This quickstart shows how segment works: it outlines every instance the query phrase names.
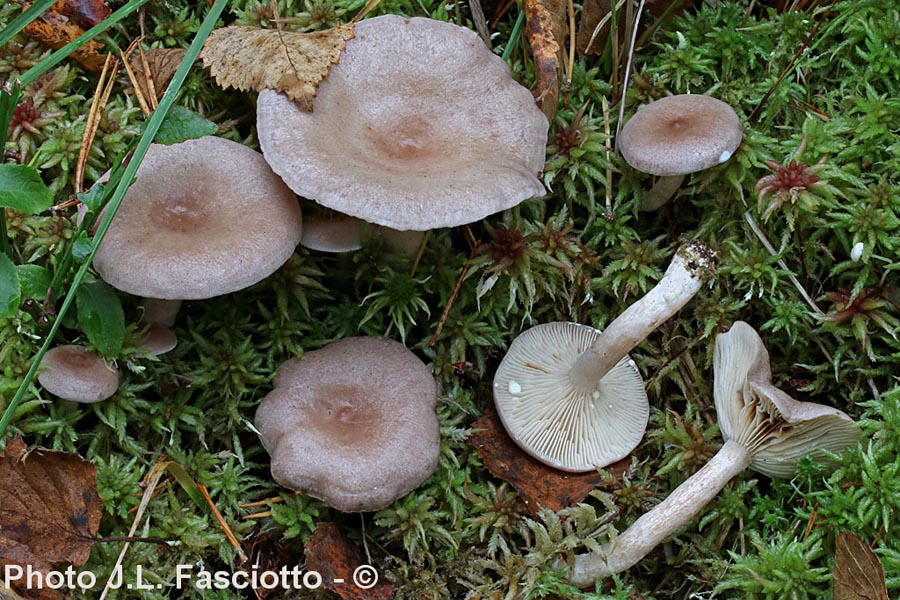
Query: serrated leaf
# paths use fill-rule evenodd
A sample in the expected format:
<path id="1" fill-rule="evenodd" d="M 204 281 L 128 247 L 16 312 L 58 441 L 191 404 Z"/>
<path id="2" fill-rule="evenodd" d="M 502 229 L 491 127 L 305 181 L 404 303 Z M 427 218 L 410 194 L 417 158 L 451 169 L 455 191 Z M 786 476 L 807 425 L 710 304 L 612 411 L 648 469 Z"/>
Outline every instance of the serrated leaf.
<path id="1" fill-rule="evenodd" d="M 52 203 L 52 192 L 42 181 L 39 173 L 34 169 L 25 165 L 11 164 L 1 164 L 0 169 L 0 207 L 11 208 L 26 214 L 36 214 L 49 208 Z"/>
<path id="2" fill-rule="evenodd" d="M 159 129 L 154 141 L 159 144 L 170 145 L 210 135 L 217 131 L 217 126 L 197 113 L 180 106 L 173 106 L 169 111 Z"/>
<path id="3" fill-rule="evenodd" d="M 338 62 L 348 40 L 354 37 L 354 24 L 350 23 L 327 30 L 305 33 L 232 26 L 214 30 L 206 41 L 201 57 L 221 88 L 234 87 L 242 91 L 270 89 L 284 93 L 298 104 L 301 109 L 311 112 L 318 85 L 328 74 L 332 66 Z"/>
<path id="4" fill-rule="evenodd" d="M 16 314 L 21 300 L 21 287 L 15 264 L 12 261 L 6 254 L 0 253 L 0 318 L 10 317 Z"/>
<path id="5" fill-rule="evenodd" d="M 21 286 L 21 291 L 22 297 L 42 301 L 46 299 L 48 290 L 52 279 L 49 271 L 45 268 L 38 265 L 27 264 L 17 266 L 16 268 Z"/>
<path id="6" fill-rule="evenodd" d="M 76 295 L 78 326 L 102 355 L 109 359 L 117 358 L 124 342 L 125 330 L 124 312 L 117 295 L 111 287 L 102 281 L 84 282 L 79 288 Z"/>

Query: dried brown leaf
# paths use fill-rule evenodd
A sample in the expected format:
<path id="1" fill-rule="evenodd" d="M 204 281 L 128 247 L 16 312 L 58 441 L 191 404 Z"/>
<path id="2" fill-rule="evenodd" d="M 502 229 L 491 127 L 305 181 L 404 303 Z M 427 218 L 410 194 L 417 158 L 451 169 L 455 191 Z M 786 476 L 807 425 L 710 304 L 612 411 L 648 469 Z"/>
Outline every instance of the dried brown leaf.
<path id="1" fill-rule="evenodd" d="M 595 472 L 580 474 L 561 471 L 541 463 L 523 451 L 507 434 L 495 410 L 491 408 L 472 424 L 473 432 L 468 441 L 476 450 L 484 465 L 492 475 L 511 484 L 521 496 L 529 513 L 535 517 L 542 507 L 557 511 L 582 501 L 590 491 L 604 484 L 604 477 Z M 629 463 L 627 458 L 606 467 L 607 473 L 622 474 Z"/>
<path id="2" fill-rule="evenodd" d="M 537 87 L 537 102 L 551 123 L 556 113 L 559 97 L 561 80 L 561 70 L 564 59 L 565 44 L 568 30 L 567 19 L 567 0 L 524 0 L 526 19 L 526 31 L 534 58 Z"/>
<path id="3" fill-rule="evenodd" d="M 834 572 L 833 578 L 834 584 L 833 600 L 889 600 L 883 567 L 877 556 L 860 536 L 852 532 L 844 531 L 838 533 L 836 541 Z"/>
<path id="4" fill-rule="evenodd" d="M 152 81 L 157 100 L 161 99 L 169 82 L 175 73 L 186 53 L 186 49 L 178 48 L 154 48 L 143 52 L 143 61 L 139 52 L 135 52 L 129 59 L 129 63 L 141 92 L 144 98 L 151 98 L 149 81 Z M 147 66 L 146 72 L 144 67 L 145 61 Z"/>
<path id="5" fill-rule="evenodd" d="M 84 33 L 83 29 L 74 23 L 65 15 L 50 10 L 45 12 L 26 26 L 22 31 L 29 37 L 54 49 L 58 49 L 77 38 Z M 72 53 L 70 57 L 82 64 L 87 69 L 93 71 L 101 71 L 106 57 L 103 45 L 93 40 L 86 43 Z M 23 9 L 28 7 L 31 3 L 24 3 Z"/>
<path id="6" fill-rule="evenodd" d="M 96 488 L 96 471 L 92 465 L 75 454 L 38 449 L 28 454 L 22 438 L 14 438 L 8 441 L 5 455 L 0 458 L 0 523 L 0 566 L 17 565 L 45 572 L 63 565 L 81 566 L 87 561 L 98 529 L 101 515 L 101 503 Z M 36 590 L 17 589 L 14 581 L 14 590 L 31 598 L 56 598 L 56 594 L 35 594 Z"/>
<path id="7" fill-rule="evenodd" d="M 102 0 L 57 0 L 50 10 L 59 14 L 65 15 L 76 25 L 86 30 L 100 23 L 111 14 L 111 10 L 107 4 Z"/>
<path id="8" fill-rule="evenodd" d="M 321 575 L 324 587 L 336 593 L 344 600 L 389 600 L 393 595 L 393 585 L 385 579 L 379 579 L 375 585 L 367 589 L 361 588 L 360 583 L 368 585 L 371 580 L 365 577 L 378 574 L 373 568 L 367 565 L 360 550 L 343 536 L 335 523 L 323 522 L 318 524 L 315 530 L 305 544 L 306 569 L 316 571 Z"/>
<path id="9" fill-rule="evenodd" d="M 338 62 L 348 40 L 354 37 L 353 23 L 322 31 L 309 33 L 288 32 L 247 27 L 226 27 L 213 31 L 206 42 L 201 57 L 221 87 L 234 87 L 242 91 L 270 89 L 284 93 L 298 104 L 303 110 L 311 112 L 318 85 L 328 74 L 332 66 Z"/>

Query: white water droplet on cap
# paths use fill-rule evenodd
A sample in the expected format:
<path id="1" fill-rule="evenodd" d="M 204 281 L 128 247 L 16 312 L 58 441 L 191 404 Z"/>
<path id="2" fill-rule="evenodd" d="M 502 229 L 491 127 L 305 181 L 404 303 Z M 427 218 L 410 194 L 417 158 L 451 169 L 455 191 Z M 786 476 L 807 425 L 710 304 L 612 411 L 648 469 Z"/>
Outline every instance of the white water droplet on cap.
<path id="1" fill-rule="evenodd" d="M 723 163 L 729 159 L 732 155 L 731 151 L 726 150 L 724 151 L 723 151 L 719 158 L 719 164 Z"/>
<path id="2" fill-rule="evenodd" d="M 508 384 L 508 390 L 510 394 L 516 395 L 521 393 L 521 386 L 516 381 L 510 380 Z"/>

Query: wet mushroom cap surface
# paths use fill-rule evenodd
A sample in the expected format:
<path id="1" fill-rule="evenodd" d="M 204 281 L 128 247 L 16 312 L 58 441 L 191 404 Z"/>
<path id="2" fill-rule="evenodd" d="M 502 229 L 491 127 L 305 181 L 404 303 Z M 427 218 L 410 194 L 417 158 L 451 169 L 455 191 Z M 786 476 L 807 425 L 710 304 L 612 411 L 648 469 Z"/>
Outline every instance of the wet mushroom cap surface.
<path id="1" fill-rule="evenodd" d="M 125 292 L 146 297 L 168 299 L 203 299 L 243 289 L 271 275 L 291 256 L 301 236 L 301 213 L 296 197 L 267 164 L 260 153 L 230 140 L 210 136 L 169 146 L 152 144 L 138 171 L 135 182 L 129 189 L 94 258 L 94 266 L 106 282 Z"/>
<path id="2" fill-rule="evenodd" d="M 37 377 L 40 384 L 49 392 L 63 399 L 86 403 L 98 402 L 109 398 L 117 391 L 119 383 L 119 372 L 109 365 L 99 354 L 79 345 L 64 345 L 52 348 L 43 357 L 40 370 Z"/>
<path id="3" fill-rule="evenodd" d="M 696 94 L 684 94 L 662 98 L 640 108 L 622 128 L 618 141 L 619 149 L 628 164 L 642 172 L 660 176 L 674 176 L 683 175 L 710 168 L 728 160 L 739 146 L 743 136 L 743 130 L 739 117 L 727 103 L 712 97 Z"/>
<path id="4" fill-rule="evenodd" d="M 259 94 L 257 110 L 258 135 L 265 158 L 297 194 L 346 214 L 398 230 L 423 230 L 467 224 L 546 192 L 537 175 L 543 170 L 548 123 L 529 91 L 513 80 L 504 61 L 490 51 L 473 30 L 430 19 L 387 15 L 364 20 L 356 25 L 356 37 L 348 42 L 339 62 L 319 87 L 312 113 L 302 112 L 287 96 L 266 89 Z"/>
<path id="5" fill-rule="evenodd" d="M 559 469 L 574 472 L 588 472 L 606 466 L 628 455 L 637 445 L 643 436 L 649 415 L 649 405 L 642 379 L 633 361 L 626 356 L 602 378 L 590 393 L 581 393 L 568 377 L 580 354 L 589 348 L 601 332 L 579 323 L 558 322 L 539 325 L 526 331 L 513 341 L 494 377 L 494 394 L 497 411 L 509 435 L 522 449 L 542 462 Z"/>
<path id="6" fill-rule="evenodd" d="M 264 399 L 256 412 L 255 423 L 265 447 L 271 455 L 273 479 L 286 487 L 307 493 L 342 511 L 353 512 L 379 510 L 415 488 L 432 474 L 437 465 L 440 443 L 439 427 L 436 413 L 437 387 L 430 371 L 415 355 L 399 343 L 385 338 L 357 337 L 344 339 L 286 362 L 277 369 L 274 389 Z"/>

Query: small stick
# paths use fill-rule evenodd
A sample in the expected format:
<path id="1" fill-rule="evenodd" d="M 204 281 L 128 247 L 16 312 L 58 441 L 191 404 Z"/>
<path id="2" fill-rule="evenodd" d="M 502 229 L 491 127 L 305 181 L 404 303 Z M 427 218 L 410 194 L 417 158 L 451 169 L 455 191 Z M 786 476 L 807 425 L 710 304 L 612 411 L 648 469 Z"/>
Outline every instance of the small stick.
<path id="1" fill-rule="evenodd" d="M 568 0 L 567 7 L 568 11 L 569 31 L 569 42 L 570 46 L 569 51 L 568 61 L 566 65 L 567 69 L 567 86 L 571 86 L 572 82 L 575 58 L 576 40 L 576 29 L 574 5 L 573 0 Z"/>
<path id="2" fill-rule="evenodd" d="M 213 502 L 209 494 L 207 487 L 202 483 L 197 482 L 197 486 L 207 502 L 215 518 L 221 527 L 229 542 L 235 550 L 241 562 L 246 562 L 247 558 L 241 547 L 239 542 L 229 526 Z"/>
<path id="3" fill-rule="evenodd" d="M 253 520 L 271 517 L 272 515 L 272 510 L 260 512 L 244 516 L 242 520 Z"/>
<path id="4" fill-rule="evenodd" d="M 100 114 L 108 101 L 114 82 L 112 75 L 117 69 L 117 60 L 112 54 L 107 54 L 91 104 L 87 118 L 79 152 L 75 175 L 75 190 L 76 194 L 84 191 L 84 173 L 89 154 L 100 122 Z"/>

